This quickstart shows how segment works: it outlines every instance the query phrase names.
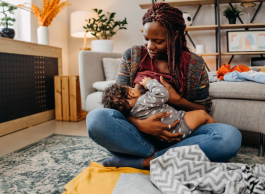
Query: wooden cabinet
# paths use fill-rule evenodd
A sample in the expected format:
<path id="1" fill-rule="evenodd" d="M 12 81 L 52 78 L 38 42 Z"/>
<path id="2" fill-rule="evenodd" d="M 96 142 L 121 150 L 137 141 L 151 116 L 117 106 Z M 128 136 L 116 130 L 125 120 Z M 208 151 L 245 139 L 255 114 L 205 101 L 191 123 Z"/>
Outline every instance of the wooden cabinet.
<path id="1" fill-rule="evenodd" d="M 55 118 L 54 111 L 54 88 L 53 79 L 54 75 L 62 74 L 62 48 L 43 45 L 0 37 L 0 86 L 0 136 L 20 130 Z"/>

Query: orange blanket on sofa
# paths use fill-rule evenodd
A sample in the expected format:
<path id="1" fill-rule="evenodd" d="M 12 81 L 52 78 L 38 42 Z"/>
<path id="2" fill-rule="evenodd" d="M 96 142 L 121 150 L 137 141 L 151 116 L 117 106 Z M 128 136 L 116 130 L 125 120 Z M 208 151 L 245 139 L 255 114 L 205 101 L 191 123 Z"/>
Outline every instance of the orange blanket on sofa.
<path id="1" fill-rule="evenodd" d="M 220 80 L 224 80 L 224 75 L 227 73 L 235 71 L 242 72 L 247 72 L 251 70 L 248 66 L 243 65 L 239 65 L 234 67 L 231 69 L 229 64 L 225 64 L 223 65 L 218 69 L 217 74 L 217 78 Z"/>

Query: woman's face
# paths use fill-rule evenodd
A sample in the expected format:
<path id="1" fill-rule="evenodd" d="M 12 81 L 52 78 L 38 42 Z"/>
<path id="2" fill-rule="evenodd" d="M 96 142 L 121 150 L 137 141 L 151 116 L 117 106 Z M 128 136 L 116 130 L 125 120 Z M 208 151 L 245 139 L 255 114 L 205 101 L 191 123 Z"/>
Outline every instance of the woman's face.
<path id="1" fill-rule="evenodd" d="M 163 59 L 167 60 L 167 33 L 165 27 L 160 24 L 159 22 L 155 22 L 153 21 L 154 22 L 149 22 L 144 25 L 143 33 L 144 39 L 144 45 L 148 51 L 151 58 L 154 59 Z"/>

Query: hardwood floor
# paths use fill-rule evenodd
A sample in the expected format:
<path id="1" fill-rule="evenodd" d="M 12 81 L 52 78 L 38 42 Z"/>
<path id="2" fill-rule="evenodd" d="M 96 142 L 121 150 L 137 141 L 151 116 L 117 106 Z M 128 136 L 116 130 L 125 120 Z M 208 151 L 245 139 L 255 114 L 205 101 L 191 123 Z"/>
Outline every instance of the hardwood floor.
<path id="1" fill-rule="evenodd" d="M 67 122 L 51 120 L 31 127 L 0 137 L 0 157 L 14 151 L 26 146 L 37 141 L 46 137 L 54 133 L 57 134 L 75 135 L 84 136 L 88 136 L 86 127 L 86 123 L 85 120 L 84 120 L 77 122 Z"/>

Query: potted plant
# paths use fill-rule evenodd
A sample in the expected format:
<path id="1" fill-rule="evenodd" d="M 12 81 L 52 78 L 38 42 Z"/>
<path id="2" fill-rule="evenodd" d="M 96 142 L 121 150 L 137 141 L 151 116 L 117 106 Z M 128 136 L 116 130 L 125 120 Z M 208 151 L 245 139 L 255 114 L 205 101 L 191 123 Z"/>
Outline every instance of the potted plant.
<path id="1" fill-rule="evenodd" d="M 67 3 L 69 2 L 68 1 L 62 2 L 60 3 L 61 0 L 42 0 L 42 10 L 40 10 L 37 6 L 33 4 L 25 3 L 21 5 L 18 5 L 18 7 L 21 7 L 34 13 L 38 20 L 38 24 L 39 26 L 37 31 L 38 39 L 38 44 L 49 45 L 49 36 L 48 27 L 59 12 L 63 10 L 66 6 L 71 5 Z"/>
<path id="2" fill-rule="evenodd" d="M 223 15 L 224 16 L 229 20 L 229 24 L 236 24 L 236 18 L 239 17 L 239 16 L 242 11 L 238 10 L 236 5 L 232 7 L 228 7 L 224 10 Z"/>
<path id="3" fill-rule="evenodd" d="M 86 32 L 90 32 L 93 36 L 97 38 L 99 40 L 95 40 L 91 41 L 92 49 L 92 51 L 107 52 L 112 52 L 113 48 L 113 41 L 111 40 L 112 36 L 116 34 L 118 30 L 124 29 L 128 29 L 124 26 L 127 24 L 126 17 L 124 20 L 120 21 L 115 21 L 114 18 L 116 13 L 111 13 L 107 12 L 107 14 L 101 14 L 102 12 L 101 8 L 100 10 L 99 10 L 95 8 L 94 11 L 98 14 L 98 18 L 90 18 L 86 20 L 88 24 L 85 26 L 83 26 L 86 31 Z"/>
<path id="4" fill-rule="evenodd" d="M 5 28 L 0 28 L 0 37 L 4 37 L 13 39 L 15 35 L 15 33 L 14 29 L 10 28 L 7 27 L 12 26 L 13 26 L 13 22 L 17 21 L 14 18 L 8 17 L 7 12 L 11 13 L 9 14 L 14 14 L 14 10 L 18 9 L 17 8 L 17 7 L 8 3 L 4 2 L 0 2 L 0 14 L 4 14 L 5 15 L 2 19 L 1 17 L 0 26 L 2 26 Z"/>

